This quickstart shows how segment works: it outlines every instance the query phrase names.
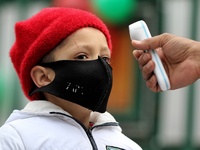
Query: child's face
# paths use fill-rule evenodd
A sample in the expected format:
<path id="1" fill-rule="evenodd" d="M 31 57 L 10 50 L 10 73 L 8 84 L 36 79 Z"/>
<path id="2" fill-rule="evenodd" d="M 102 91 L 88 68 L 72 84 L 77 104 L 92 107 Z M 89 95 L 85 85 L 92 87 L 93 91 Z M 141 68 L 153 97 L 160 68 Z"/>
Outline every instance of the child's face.
<path id="1" fill-rule="evenodd" d="M 78 30 L 71 35 L 65 39 L 64 45 L 57 49 L 54 54 L 54 61 L 61 60 L 91 60 L 99 58 L 97 57 L 99 56 L 103 58 L 107 61 L 109 62 L 110 60 L 110 51 L 107 44 L 106 38 L 102 32 L 94 28 L 86 27 L 88 28 L 83 28 Z"/>
<path id="2" fill-rule="evenodd" d="M 61 99 L 68 100 L 89 109 L 102 112 L 106 111 L 106 107 L 112 85 L 112 68 L 104 61 L 105 59 L 108 63 L 110 59 L 110 51 L 108 47 L 106 38 L 102 32 L 96 29 L 92 28 L 83 28 L 78 30 L 66 38 L 58 47 L 53 50 L 53 62 L 45 64 L 48 66 L 35 66 L 31 72 L 31 76 L 34 82 L 38 88 L 36 92 L 44 92 L 46 99 L 50 101 L 55 103 Z M 86 62 L 74 61 L 69 61 L 72 60 L 81 60 Z M 58 61 L 60 60 L 66 60 L 64 61 Z M 98 83 L 98 86 L 95 84 Z M 100 59 L 103 58 L 104 60 Z"/>

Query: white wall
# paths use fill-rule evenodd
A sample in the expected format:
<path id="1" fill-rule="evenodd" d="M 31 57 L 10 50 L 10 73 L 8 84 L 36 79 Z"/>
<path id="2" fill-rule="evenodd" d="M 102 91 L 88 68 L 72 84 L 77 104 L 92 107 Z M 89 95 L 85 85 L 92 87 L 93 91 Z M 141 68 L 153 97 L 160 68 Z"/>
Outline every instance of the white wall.
<path id="1" fill-rule="evenodd" d="M 188 135 L 186 131 L 187 131 L 188 100 L 189 102 L 190 100 L 188 97 L 189 91 L 189 87 L 183 88 L 178 90 L 165 92 L 161 95 L 162 97 L 160 101 L 160 112 L 159 116 L 160 121 L 159 128 L 159 133 L 157 139 L 163 147 L 171 145 L 176 146 L 184 143 Z M 191 19 L 192 5 L 191 7 L 192 0 L 163 0 L 164 27 L 164 32 L 170 33 L 189 38 L 191 37 Z M 200 101 L 199 97 L 200 83 L 198 82 L 194 84 L 195 88 L 195 94 L 196 92 L 194 103 L 195 101 L 194 108 L 194 122 L 191 123 L 194 125 L 192 138 L 195 144 L 200 144 Z M 200 18 L 196 27 L 199 27 L 196 31 L 197 31 L 198 35 L 198 40 L 200 39 Z M 200 16 L 200 12 L 196 12 L 198 13 L 198 19 Z M 198 4 L 198 8 L 200 8 L 200 1 Z"/>

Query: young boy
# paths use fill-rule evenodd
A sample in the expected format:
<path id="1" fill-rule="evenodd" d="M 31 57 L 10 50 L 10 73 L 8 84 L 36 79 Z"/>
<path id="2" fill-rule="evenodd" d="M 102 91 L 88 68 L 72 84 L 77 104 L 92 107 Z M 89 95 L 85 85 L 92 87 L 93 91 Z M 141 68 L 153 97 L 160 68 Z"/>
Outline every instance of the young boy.
<path id="1" fill-rule="evenodd" d="M 119 149 L 134 150 L 142 150 L 137 144 L 121 133 L 121 129 L 115 120 L 106 110 L 106 108 L 112 85 L 112 70 L 109 64 L 112 46 L 109 33 L 103 22 L 93 15 L 85 11 L 69 8 L 45 8 L 37 14 L 26 21 L 18 22 L 15 27 L 16 35 L 16 40 L 10 52 L 10 56 L 21 83 L 24 94 L 31 100 L 24 109 L 20 111 L 16 110 L 13 112 L 6 122 L 0 129 L 0 149 L 5 150 L 70 150 L 74 149 L 87 150 Z"/>

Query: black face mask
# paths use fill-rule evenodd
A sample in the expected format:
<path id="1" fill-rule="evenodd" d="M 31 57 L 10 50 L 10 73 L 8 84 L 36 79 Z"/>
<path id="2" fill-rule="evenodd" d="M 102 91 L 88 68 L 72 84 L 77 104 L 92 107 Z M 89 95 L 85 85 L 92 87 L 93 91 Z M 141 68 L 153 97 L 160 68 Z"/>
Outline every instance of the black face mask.
<path id="1" fill-rule="evenodd" d="M 110 65 L 102 58 L 98 57 L 98 60 L 81 61 L 73 60 L 64 60 L 48 63 L 44 63 L 40 65 L 44 67 L 49 67 L 55 71 L 55 79 L 49 84 L 43 87 L 30 91 L 30 96 L 37 92 L 46 92 L 56 96 L 65 100 L 67 100 L 80 105 L 93 111 L 97 111 L 102 113 L 106 111 L 107 104 L 109 96 L 111 91 L 112 85 L 112 69 Z"/>

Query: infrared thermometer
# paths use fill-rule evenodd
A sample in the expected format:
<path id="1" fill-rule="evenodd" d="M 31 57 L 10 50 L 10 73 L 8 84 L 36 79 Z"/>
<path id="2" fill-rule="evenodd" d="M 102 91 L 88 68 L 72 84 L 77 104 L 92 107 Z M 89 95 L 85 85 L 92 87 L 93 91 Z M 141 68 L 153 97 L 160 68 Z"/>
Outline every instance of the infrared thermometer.
<path id="1" fill-rule="evenodd" d="M 165 91 L 170 89 L 170 83 L 168 77 L 161 61 L 159 56 L 155 50 L 150 50 L 149 53 L 150 53 L 155 64 L 155 67 L 154 72 L 156 76 L 158 83 L 162 91 Z M 146 24 L 143 20 L 139 20 L 141 21 L 138 21 L 129 25 L 129 31 L 131 39 L 132 40 L 138 40 L 140 41 L 151 37 L 151 35 L 149 30 Z"/>

